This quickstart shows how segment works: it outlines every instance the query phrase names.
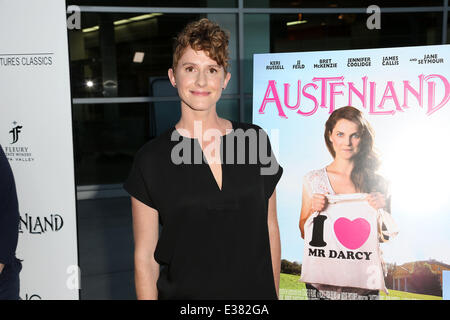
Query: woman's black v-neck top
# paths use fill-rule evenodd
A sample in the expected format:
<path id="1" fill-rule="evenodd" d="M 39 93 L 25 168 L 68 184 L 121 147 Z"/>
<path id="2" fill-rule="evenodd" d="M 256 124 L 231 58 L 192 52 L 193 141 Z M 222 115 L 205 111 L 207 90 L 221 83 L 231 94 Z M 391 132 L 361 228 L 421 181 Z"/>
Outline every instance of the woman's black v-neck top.
<path id="1" fill-rule="evenodd" d="M 219 188 L 208 164 L 204 159 L 198 140 L 182 136 L 174 127 L 146 144 L 137 153 L 129 176 L 124 185 L 130 195 L 158 211 L 161 231 L 154 255 L 155 260 L 162 266 L 157 284 L 159 299 L 277 299 L 272 268 L 268 227 L 268 202 L 283 172 L 273 154 L 268 137 L 259 126 L 233 122 L 233 131 L 221 137 L 222 189 Z"/>

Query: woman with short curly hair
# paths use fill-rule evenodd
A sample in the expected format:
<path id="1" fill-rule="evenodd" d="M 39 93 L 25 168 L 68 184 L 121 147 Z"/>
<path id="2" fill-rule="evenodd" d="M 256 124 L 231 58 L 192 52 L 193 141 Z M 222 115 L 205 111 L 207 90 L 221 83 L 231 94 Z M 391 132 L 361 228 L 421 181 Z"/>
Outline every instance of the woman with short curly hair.
<path id="1" fill-rule="evenodd" d="M 168 71 L 169 81 L 177 89 L 181 102 L 181 117 L 175 126 L 143 146 L 136 155 L 130 174 L 124 186 L 131 196 L 135 245 L 135 278 L 137 299 L 277 299 L 280 269 L 280 243 L 276 212 L 275 187 L 281 176 L 282 170 L 272 153 L 267 135 L 256 125 L 235 122 L 219 117 L 216 111 L 216 105 L 231 76 L 228 70 L 228 34 L 216 24 L 205 18 L 191 23 L 176 38 L 172 67 Z M 269 153 L 269 161 L 251 161 L 256 153 L 260 154 Z"/>

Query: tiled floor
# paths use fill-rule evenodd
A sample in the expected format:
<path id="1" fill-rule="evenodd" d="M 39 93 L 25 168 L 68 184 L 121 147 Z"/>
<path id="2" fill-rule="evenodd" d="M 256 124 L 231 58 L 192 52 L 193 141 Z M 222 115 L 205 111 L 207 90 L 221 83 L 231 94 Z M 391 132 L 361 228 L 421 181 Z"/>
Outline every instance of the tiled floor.
<path id="1" fill-rule="evenodd" d="M 84 300 L 101 299 L 136 299 L 134 284 L 132 217 L 129 197 L 87 200 L 77 201 L 79 263 L 81 268 L 81 284 L 80 299 Z"/>

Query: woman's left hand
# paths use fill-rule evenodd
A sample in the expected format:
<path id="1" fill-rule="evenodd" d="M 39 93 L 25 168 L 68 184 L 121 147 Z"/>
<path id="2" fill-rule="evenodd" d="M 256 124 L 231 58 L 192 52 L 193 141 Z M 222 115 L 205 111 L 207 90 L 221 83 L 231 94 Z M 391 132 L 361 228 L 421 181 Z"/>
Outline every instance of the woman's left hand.
<path id="1" fill-rule="evenodd" d="M 386 204 L 386 200 L 384 195 L 382 193 L 378 192 L 373 192 L 369 194 L 368 195 L 366 199 L 373 208 L 377 210 L 383 208 L 385 208 Z"/>

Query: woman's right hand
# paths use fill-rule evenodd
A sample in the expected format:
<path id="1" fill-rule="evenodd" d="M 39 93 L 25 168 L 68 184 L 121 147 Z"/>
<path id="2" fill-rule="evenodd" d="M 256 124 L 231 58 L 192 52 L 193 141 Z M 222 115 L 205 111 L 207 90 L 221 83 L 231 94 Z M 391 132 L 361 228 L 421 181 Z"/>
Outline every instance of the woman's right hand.
<path id="1" fill-rule="evenodd" d="M 314 193 L 311 195 L 303 185 L 302 196 L 302 202 L 300 218 L 299 222 L 299 226 L 302 238 L 304 238 L 304 225 L 306 221 L 314 212 L 319 211 L 323 211 L 326 207 L 328 203 L 327 199 L 325 194 Z"/>
<path id="2" fill-rule="evenodd" d="M 311 211 L 314 212 L 320 212 L 324 210 L 328 204 L 328 202 L 327 198 L 325 194 L 314 193 L 312 197 L 311 204 Z"/>

